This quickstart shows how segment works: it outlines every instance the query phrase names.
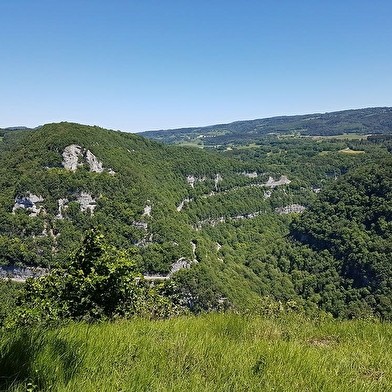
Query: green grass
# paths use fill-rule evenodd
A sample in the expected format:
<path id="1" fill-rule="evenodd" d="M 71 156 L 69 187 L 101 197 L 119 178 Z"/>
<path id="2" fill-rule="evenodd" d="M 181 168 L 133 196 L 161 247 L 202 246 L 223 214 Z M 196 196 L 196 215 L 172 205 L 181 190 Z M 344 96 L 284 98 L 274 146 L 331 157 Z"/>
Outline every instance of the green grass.
<path id="1" fill-rule="evenodd" d="M 185 142 L 181 142 L 176 145 L 180 145 L 186 147 L 195 147 L 203 149 L 204 147 L 204 145 L 197 142 L 198 141 L 191 142 L 193 141 L 189 141 Z"/>
<path id="2" fill-rule="evenodd" d="M 348 140 L 366 140 L 369 135 L 360 134 L 354 133 L 343 133 L 345 134 L 326 136 L 310 136 L 314 139 L 322 140 L 323 139 L 329 139 Z"/>
<path id="3" fill-rule="evenodd" d="M 2 390 L 17 391 L 35 390 L 52 391 L 246 391 L 325 391 L 336 392 L 385 391 L 392 390 L 392 356 L 390 349 L 392 342 L 392 328 L 390 324 L 368 321 L 309 320 L 294 314 L 271 319 L 264 317 L 229 314 L 210 314 L 199 317 L 185 317 L 163 321 L 134 320 L 91 325 L 76 323 L 54 330 L 3 331 L 1 338 L 0 381 Z"/>
<path id="4" fill-rule="evenodd" d="M 256 148 L 260 147 L 255 143 L 249 143 L 251 144 L 247 144 L 235 146 L 233 146 L 239 149 L 239 150 L 243 150 Z"/>

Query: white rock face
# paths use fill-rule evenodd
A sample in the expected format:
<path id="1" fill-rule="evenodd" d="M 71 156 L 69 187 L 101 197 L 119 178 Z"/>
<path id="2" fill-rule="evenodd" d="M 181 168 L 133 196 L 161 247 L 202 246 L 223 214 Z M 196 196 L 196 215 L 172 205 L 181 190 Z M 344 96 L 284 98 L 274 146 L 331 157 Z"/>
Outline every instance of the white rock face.
<path id="1" fill-rule="evenodd" d="M 83 213 L 89 209 L 90 209 L 92 215 L 93 215 L 94 209 L 96 206 L 96 200 L 92 198 L 92 197 L 89 193 L 85 192 L 81 192 L 80 196 L 77 198 L 77 202 L 80 204 L 80 208 Z"/>
<path id="2" fill-rule="evenodd" d="M 302 212 L 307 208 L 303 206 L 297 204 L 293 204 L 283 207 L 274 209 L 274 210 L 280 214 L 303 213 Z"/>
<path id="3" fill-rule="evenodd" d="M 200 177 L 200 178 L 193 175 L 188 175 L 186 178 L 187 183 L 193 188 L 194 188 L 194 184 L 197 182 L 203 182 L 207 179 L 204 177 Z"/>
<path id="4" fill-rule="evenodd" d="M 81 163 L 79 163 L 79 157 L 82 157 L 82 149 L 80 146 L 76 145 L 72 145 L 65 147 L 65 148 L 62 155 L 63 157 L 63 161 L 62 163 L 63 167 L 72 171 L 76 171 L 77 167 L 81 165 Z"/>
<path id="5" fill-rule="evenodd" d="M 241 174 L 249 178 L 257 178 L 258 176 L 257 172 L 242 172 Z"/>
<path id="6" fill-rule="evenodd" d="M 144 279 L 151 281 L 158 280 L 162 280 L 169 279 L 173 274 L 182 269 L 188 269 L 191 267 L 192 263 L 198 263 L 198 261 L 196 257 L 196 245 L 195 243 L 191 241 L 190 243 L 192 247 L 193 256 L 193 260 L 189 261 L 184 257 L 179 258 L 179 259 L 171 264 L 171 268 L 170 273 L 164 276 L 160 275 L 144 275 Z M 173 245 L 177 246 L 178 244 L 177 243 L 173 243 Z M 146 244 L 141 244 L 144 245 Z"/>
<path id="7" fill-rule="evenodd" d="M 171 265 L 171 270 L 169 276 L 178 271 L 185 268 L 190 268 L 191 264 L 194 263 L 198 263 L 198 261 L 196 257 L 196 244 L 192 241 L 190 242 L 192 249 L 193 257 L 193 261 L 187 261 L 183 256 Z"/>
<path id="8" fill-rule="evenodd" d="M 42 208 L 42 207 L 38 204 L 43 202 L 45 200 L 41 197 L 43 196 L 38 196 L 30 193 L 26 196 L 20 197 L 16 197 L 14 206 L 12 211 L 14 214 L 16 210 L 21 208 L 24 209 L 31 211 L 30 216 L 35 216 L 39 214 Z"/>
<path id="9" fill-rule="evenodd" d="M 194 263 L 198 263 L 198 261 L 196 255 L 196 251 L 197 247 L 196 242 L 195 244 L 192 240 L 190 243 L 191 244 L 193 256 L 194 258 L 192 262 Z"/>
<path id="10" fill-rule="evenodd" d="M 151 213 L 152 207 L 148 205 L 147 204 L 144 208 L 144 212 L 143 212 L 142 216 L 147 216 L 151 217 Z"/>
<path id="11" fill-rule="evenodd" d="M 268 181 L 264 185 L 264 186 L 273 188 L 277 186 L 284 185 L 291 183 L 291 182 L 287 177 L 282 175 L 280 179 L 278 180 L 276 180 L 271 177 L 269 177 Z"/>
<path id="12" fill-rule="evenodd" d="M 220 181 L 221 182 L 223 179 L 219 173 L 218 173 L 215 178 L 214 183 L 215 181 L 215 190 L 219 189 L 217 188 Z"/>
<path id="13" fill-rule="evenodd" d="M 171 265 L 171 270 L 169 276 L 178 271 L 185 268 L 190 268 L 190 263 L 183 257 L 179 259 Z"/>
<path id="14" fill-rule="evenodd" d="M 182 200 L 179 206 L 176 207 L 177 211 L 180 212 L 183 208 L 185 204 L 185 203 L 189 203 L 193 200 L 191 199 L 187 198 L 183 200 Z"/>
<path id="15" fill-rule="evenodd" d="M 191 175 L 188 175 L 186 178 L 188 184 L 193 188 L 194 188 L 194 184 L 196 180 L 195 176 Z"/>
<path id="16" fill-rule="evenodd" d="M 57 219 L 64 219 L 63 215 L 62 214 L 63 209 L 67 207 L 69 201 L 67 200 L 69 199 L 60 199 L 56 202 L 58 202 L 58 214 L 54 217 Z"/>
<path id="17" fill-rule="evenodd" d="M 101 173 L 106 170 L 112 175 L 116 174 L 112 169 L 108 168 L 108 169 L 104 168 L 102 163 L 98 159 L 91 151 L 74 144 L 65 148 L 62 155 L 63 159 L 62 163 L 63 167 L 72 171 L 76 171 L 79 166 L 83 166 L 84 163 L 87 163 L 90 167 L 90 171 L 93 172 Z"/>
<path id="18" fill-rule="evenodd" d="M 81 192 L 78 196 L 76 200 L 79 204 L 80 206 L 80 210 L 83 212 L 90 211 L 91 215 L 95 214 L 94 213 L 94 210 L 96 206 L 96 201 L 92 196 L 92 195 L 86 192 Z M 54 217 L 57 219 L 64 219 L 63 212 L 64 210 L 68 208 L 68 206 L 69 200 L 65 198 L 66 199 L 61 199 L 57 200 L 58 206 L 58 214 Z"/>
<path id="19" fill-rule="evenodd" d="M 137 221 L 133 221 L 135 222 L 132 222 L 132 226 L 143 229 L 143 230 L 147 231 L 148 227 L 148 224 L 144 222 Z"/>
<path id="20" fill-rule="evenodd" d="M 97 157 L 92 154 L 90 150 L 87 150 L 86 153 L 86 160 L 87 162 L 90 166 L 90 171 L 92 172 L 96 172 L 100 173 L 104 171 L 103 167 L 102 162 L 98 161 Z"/>

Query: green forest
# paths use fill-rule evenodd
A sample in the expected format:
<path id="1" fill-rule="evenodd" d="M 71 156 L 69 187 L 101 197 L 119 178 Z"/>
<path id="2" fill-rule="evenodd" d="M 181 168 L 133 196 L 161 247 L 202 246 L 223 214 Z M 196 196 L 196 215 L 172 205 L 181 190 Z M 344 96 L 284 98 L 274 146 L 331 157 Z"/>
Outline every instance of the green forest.
<path id="1" fill-rule="evenodd" d="M 371 108 L 348 110 L 336 112 L 289 116 L 283 116 L 234 122 L 227 124 L 220 124 L 204 127 L 188 128 L 142 132 L 143 137 L 169 144 L 194 145 L 209 147 L 240 145 L 254 143 L 258 144 L 262 143 L 267 135 L 280 135 L 325 136 L 358 135 L 390 135 L 392 128 L 392 108 L 386 107 Z"/>
<path id="2" fill-rule="evenodd" d="M 133 134 L 67 122 L 48 124 L 35 129 L 0 129 L 0 279 L 1 390 L 100 390 L 102 379 L 108 390 L 122 390 L 135 376 L 145 387 L 133 390 L 182 390 L 199 386 L 203 390 L 270 390 L 381 391 L 390 389 L 390 358 L 383 348 L 390 340 L 389 322 L 392 318 L 392 270 L 390 257 L 392 238 L 392 140 L 388 129 L 390 109 L 380 108 L 309 117 L 283 118 L 279 132 L 259 132 L 256 139 L 243 130 L 256 124 L 242 123 L 234 137 L 206 136 L 205 129 L 191 129 L 193 141 L 187 143 L 185 130 L 178 130 L 177 139 L 152 140 L 158 134 Z M 118 379 L 102 372 L 110 365 L 94 363 L 100 345 L 90 337 L 89 328 L 94 328 L 109 352 L 111 333 L 122 337 L 124 357 L 111 352 L 107 360 L 118 363 Z M 324 360 L 327 351 L 343 384 L 334 383 Z M 136 350 L 135 344 L 152 345 L 157 339 L 165 344 L 149 354 Z M 123 336 L 130 331 L 135 335 L 146 330 L 146 341 L 138 342 Z M 354 364 L 348 355 L 349 341 L 361 362 Z M 279 377 L 271 376 L 278 360 L 285 366 Z M 146 365 L 136 374 L 128 370 L 140 360 Z M 295 386 L 286 383 L 295 374 L 302 374 Z M 228 365 L 234 351 L 240 367 Z M 164 363 L 173 367 L 168 378 L 164 376 Z M 327 372 L 318 374 L 315 369 L 322 361 Z M 250 351 L 240 355 L 236 340 Z M 247 346 L 254 338 L 257 343 L 255 353 Z M 212 338 L 221 349 L 208 350 Z M 215 373 L 210 367 L 223 354 Z M 379 348 L 372 355 L 366 352 L 369 345 Z M 151 378 L 148 367 L 156 369 L 158 377 Z M 361 130 L 350 128 L 355 121 L 363 125 Z M 314 128 L 300 128 L 304 120 Z M 331 125 L 331 132 L 316 131 Z M 363 328 L 362 343 L 356 333 Z M 222 378 L 223 367 L 227 369 L 227 379 Z M 263 123 L 279 125 L 277 119 Z M 211 386 L 214 379 L 219 381 L 215 389 Z M 209 137 L 220 143 L 208 143 Z"/>
<path id="3" fill-rule="evenodd" d="M 350 318 L 377 317 L 388 320 L 392 318 L 390 252 L 392 187 L 390 151 L 392 147 L 391 138 L 381 136 L 333 137 L 312 138 L 300 135 L 268 135 L 258 144 L 247 144 L 246 137 L 241 144 L 223 149 L 208 149 L 160 144 L 137 135 L 71 123 L 47 124 L 35 130 L 2 130 L 0 177 L 2 191 L 0 197 L 0 262 L 3 267 L 35 268 L 39 271 L 57 271 L 67 267 L 89 229 L 99 232 L 105 242 L 117 250 L 131 253 L 134 269 L 144 278 L 161 282 L 176 302 L 195 313 L 223 308 L 242 310 L 257 307 L 262 299 L 267 297 L 285 304 L 291 303 L 309 313 L 324 311 L 336 317 Z"/>

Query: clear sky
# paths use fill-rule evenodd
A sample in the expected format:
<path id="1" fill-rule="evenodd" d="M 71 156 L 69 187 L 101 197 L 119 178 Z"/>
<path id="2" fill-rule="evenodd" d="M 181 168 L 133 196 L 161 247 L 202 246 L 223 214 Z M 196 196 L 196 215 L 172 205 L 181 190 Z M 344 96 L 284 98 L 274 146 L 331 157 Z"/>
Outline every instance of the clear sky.
<path id="1" fill-rule="evenodd" d="M 132 132 L 206 125 L 281 115 L 302 114 L 378 106 L 392 106 L 392 0 L 118 0 L 0 0 L 0 127 L 23 125 L 33 127 L 50 122 L 69 121 Z"/>

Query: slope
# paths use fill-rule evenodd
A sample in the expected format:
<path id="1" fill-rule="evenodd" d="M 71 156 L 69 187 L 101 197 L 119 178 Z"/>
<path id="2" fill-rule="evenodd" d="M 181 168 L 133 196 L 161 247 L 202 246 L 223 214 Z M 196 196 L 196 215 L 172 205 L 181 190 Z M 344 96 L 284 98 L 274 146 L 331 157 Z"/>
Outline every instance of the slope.
<path id="1" fill-rule="evenodd" d="M 392 250 L 392 177 L 391 173 L 392 161 L 390 157 L 349 172 L 321 194 L 319 199 L 292 225 L 292 233 L 301 242 L 307 244 L 319 254 L 324 256 L 309 261 L 298 268 L 317 279 L 312 281 L 316 284 L 308 290 L 319 295 L 320 303 L 336 314 L 345 314 L 352 317 L 369 314 L 375 311 L 379 316 L 390 319 L 392 312 L 392 265 L 390 257 Z"/>
<path id="2" fill-rule="evenodd" d="M 1 205 L 2 223 L 1 232 L 3 236 L 14 239 L 20 255 L 15 258 L 15 252 L 5 252 L 12 263 L 45 265 L 62 260 L 79 238 L 82 231 L 90 226 L 102 225 L 116 245 L 129 246 L 145 239 L 148 224 L 159 226 L 158 222 L 176 211 L 175 207 L 180 201 L 187 184 L 181 173 L 186 168 L 185 161 L 198 162 L 208 167 L 218 166 L 198 151 L 187 151 L 164 147 L 135 135 L 105 130 L 97 127 L 89 127 L 76 124 L 63 123 L 46 125 L 19 138 L 4 139 L 1 160 Z M 48 251 L 52 246 L 56 251 Z"/>

